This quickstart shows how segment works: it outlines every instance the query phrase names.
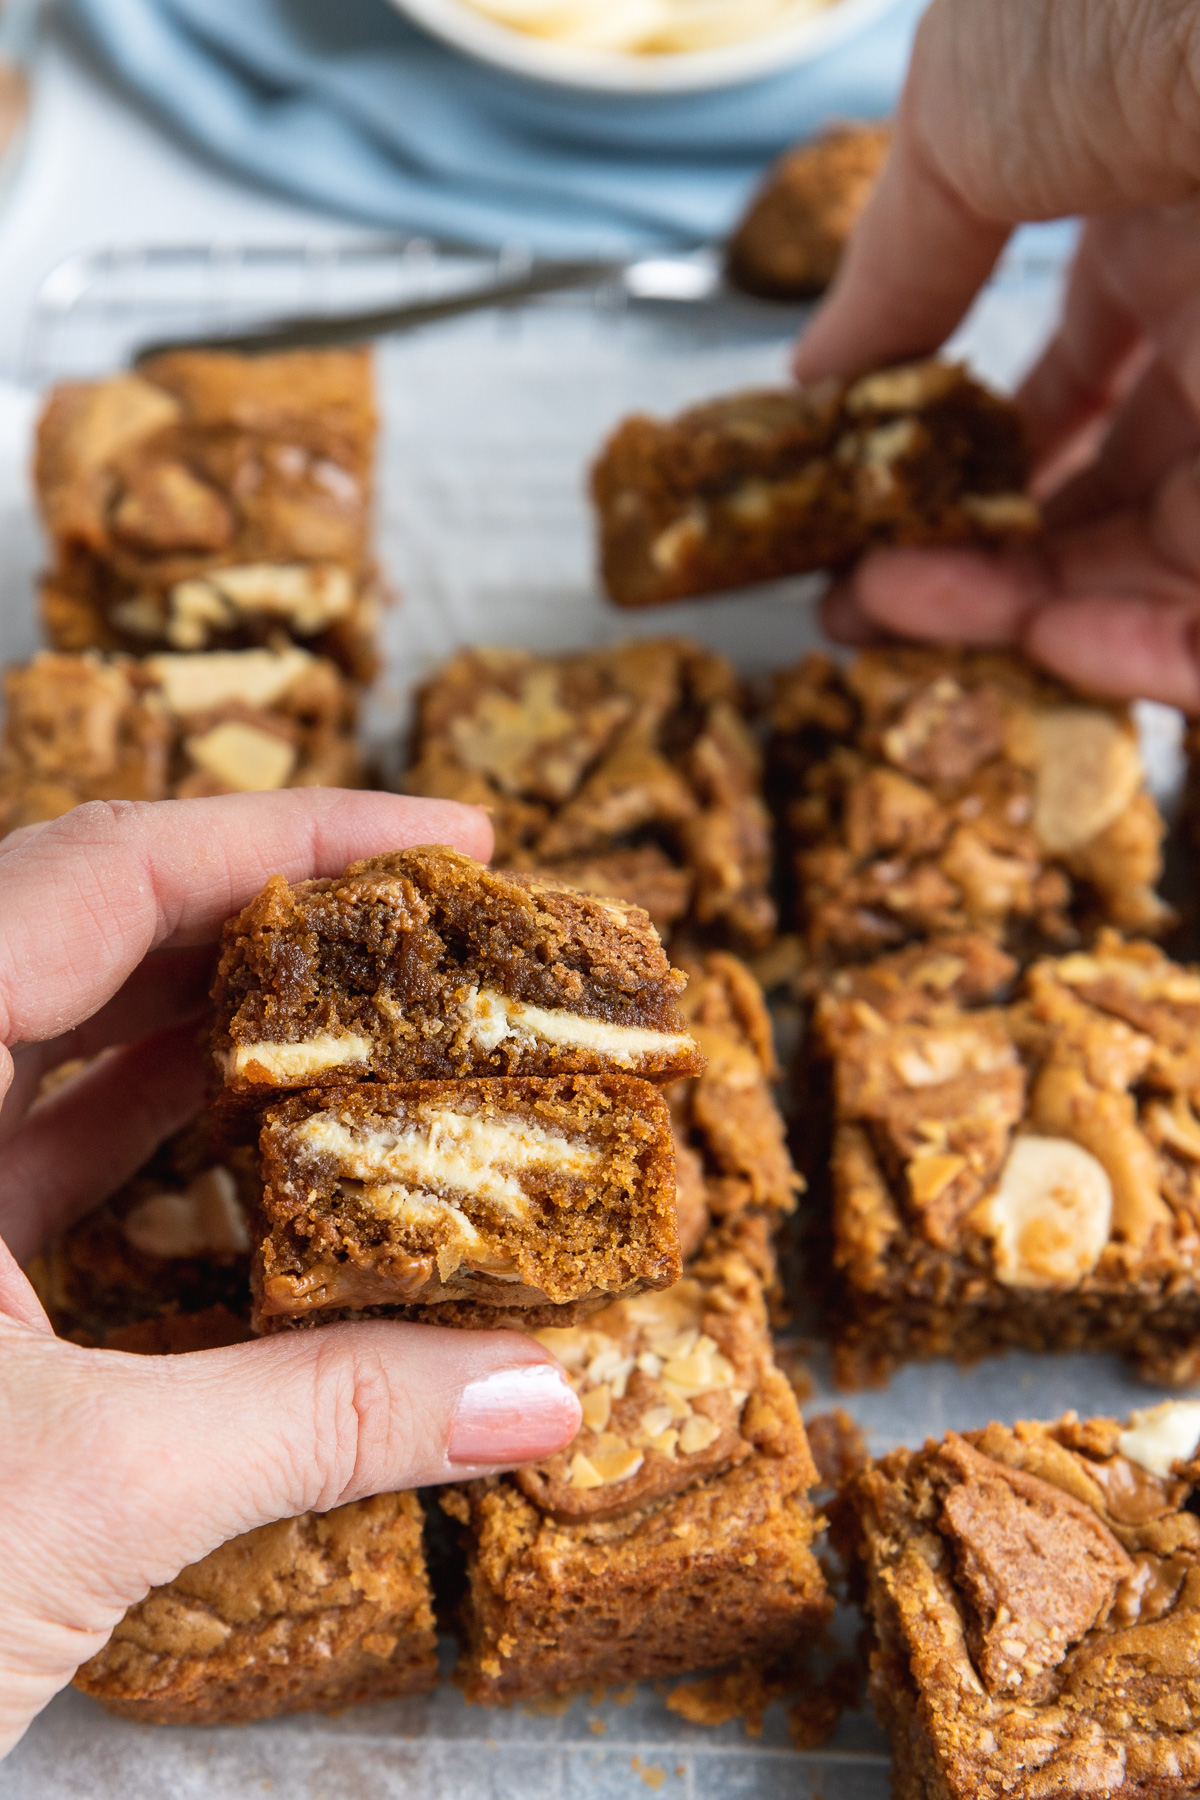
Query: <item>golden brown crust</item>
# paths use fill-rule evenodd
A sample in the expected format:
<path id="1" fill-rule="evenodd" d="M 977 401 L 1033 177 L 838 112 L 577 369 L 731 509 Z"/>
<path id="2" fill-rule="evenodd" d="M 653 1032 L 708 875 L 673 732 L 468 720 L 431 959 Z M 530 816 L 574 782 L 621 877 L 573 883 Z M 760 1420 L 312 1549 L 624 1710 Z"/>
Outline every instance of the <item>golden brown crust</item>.
<path id="1" fill-rule="evenodd" d="M 259 1143 L 263 1175 L 254 1274 L 257 1315 L 268 1326 L 298 1317 L 313 1322 L 352 1310 L 439 1317 L 439 1305 L 466 1302 L 518 1313 L 583 1300 L 601 1305 L 617 1295 L 670 1286 L 680 1273 L 669 1113 L 656 1088 L 624 1075 L 549 1079 L 491 1079 L 353 1086 L 302 1093 L 265 1114 Z"/>
<path id="2" fill-rule="evenodd" d="M 784 1124 L 772 1090 L 777 1074 L 770 1017 L 760 988 L 745 965 L 728 953 L 714 952 L 688 966 L 689 982 L 681 1003 L 691 1030 L 707 1062 L 699 1078 L 673 1089 L 670 1096 L 679 1135 L 699 1158 L 706 1182 L 708 1211 L 713 1218 L 728 1219 L 748 1211 L 761 1212 L 774 1221 L 793 1210 L 804 1183 L 792 1163 Z"/>
<path id="3" fill-rule="evenodd" d="M 213 1047 L 228 1088 L 265 1097 L 272 1091 L 361 1080 L 439 1079 L 460 1076 L 627 1072 L 661 1081 L 692 1073 L 702 1065 L 677 1004 L 684 977 L 670 969 L 647 915 L 622 903 L 585 897 L 542 876 L 494 871 L 442 846 L 424 846 L 354 864 L 340 878 L 289 885 L 278 876 L 225 928 L 222 957 L 213 991 L 216 1013 Z M 281 1053 L 279 1046 L 301 1046 L 303 1057 Z"/>
<path id="4" fill-rule="evenodd" d="M 690 935 L 754 951 L 770 940 L 776 919 L 768 891 L 770 864 L 769 821 L 761 798 L 761 754 L 746 725 L 737 676 L 725 660 L 685 640 L 664 638 L 554 657 L 484 646 L 462 651 L 441 670 L 420 694 L 413 766 L 404 781 L 408 792 L 486 805 L 496 826 L 496 862 L 515 867 L 543 870 L 589 893 L 615 896 L 645 908 L 660 931 L 684 923 Z"/>
<path id="5" fill-rule="evenodd" d="M 37 493 L 56 556 L 44 599 L 44 615 L 56 647 L 135 650 L 229 648 L 270 641 L 282 632 L 329 656 L 355 679 L 368 679 L 375 663 L 369 530 L 374 416 L 369 352 L 336 350 L 254 358 L 209 352 L 173 352 L 107 381 L 65 384 L 53 392 L 40 421 L 36 465 Z"/>
<path id="6" fill-rule="evenodd" d="M 1185 1505 L 1191 1479 L 1160 1479 L 1122 1453 L 1132 1446 L 1115 1421 L 1067 1417 L 1056 1424 L 999 1425 L 892 1455 L 852 1480 L 843 1496 L 840 1528 L 855 1545 L 866 1575 L 868 1613 L 873 1626 L 872 1689 L 877 1709 L 892 1735 L 900 1793 L 958 1799 L 1027 1800 L 1053 1793 L 1103 1792 L 1117 1800 L 1151 1794 L 1162 1800 L 1191 1793 L 1200 1775 L 1200 1697 L 1194 1679 L 1195 1645 L 1200 1632 L 1200 1525 Z"/>
<path id="7" fill-rule="evenodd" d="M 813 960 L 831 963 L 853 962 L 911 940 L 960 931 L 982 932 L 1023 954 L 1071 945 L 1086 928 L 1105 923 L 1139 933 L 1163 930 L 1173 916 L 1157 895 L 1164 825 L 1144 784 L 1135 726 L 1126 708 L 1079 695 L 1010 654 L 894 646 L 866 651 L 841 675 L 826 658 L 811 657 L 776 679 L 773 707 L 772 785 L 793 877 L 795 918 Z"/>
<path id="8" fill-rule="evenodd" d="M 830 380 L 808 389 L 754 390 L 698 406 L 667 422 L 637 414 L 623 422 L 605 445 L 593 470 L 592 488 L 599 519 L 601 568 L 609 596 L 622 607 L 654 605 L 841 564 L 878 544 L 1002 542 L 1028 537 L 1039 525 L 1038 508 L 1024 493 L 1030 463 L 1022 426 L 1013 405 L 986 391 L 954 365 L 929 362 L 878 371 L 848 383 Z"/>
<path id="9" fill-rule="evenodd" d="M 833 127 L 811 143 L 797 145 L 780 157 L 753 198 L 728 245 L 727 266 L 730 279 L 745 291 L 771 299 L 804 299 L 821 291 L 832 281 L 847 240 L 871 194 L 890 147 L 890 127 L 847 124 Z"/>

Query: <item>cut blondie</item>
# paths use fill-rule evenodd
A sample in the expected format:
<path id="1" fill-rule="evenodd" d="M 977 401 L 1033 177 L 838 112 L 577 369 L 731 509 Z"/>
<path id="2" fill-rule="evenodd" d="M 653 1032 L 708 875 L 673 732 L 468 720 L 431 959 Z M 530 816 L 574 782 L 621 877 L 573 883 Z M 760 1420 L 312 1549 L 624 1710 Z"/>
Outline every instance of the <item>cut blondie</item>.
<path id="1" fill-rule="evenodd" d="M 1164 824 L 1146 787 L 1135 728 L 1127 708 L 1081 697 L 1014 656 L 985 651 L 890 646 L 865 652 L 842 674 L 825 657 L 810 657 L 775 681 L 771 785 L 793 881 L 795 919 L 816 962 L 847 962 L 945 931 L 982 930 L 1024 953 L 1070 946 L 1088 926 L 1108 923 L 1130 931 L 1157 932 L 1173 917 L 1154 891 L 1160 874 Z"/>
<path id="2" fill-rule="evenodd" d="M 812 387 L 746 392 L 698 406 L 667 422 L 638 414 L 624 421 L 607 443 L 593 472 L 593 495 L 599 516 L 601 568 L 608 593 L 618 605 L 637 608 L 841 565 L 874 546 L 904 544 L 1002 543 L 1026 538 L 1040 527 L 1038 507 L 1024 492 L 1030 464 L 1022 426 L 1015 407 L 979 386 L 957 365 L 929 362 L 879 370 L 850 382 L 830 379 Z"/>
<path id="3" fill-rule="evenodd" d="M 871 195 L 888 152 L 891 134 L 888 125 L 845 125 L 832 128 L 811 143 L 797 145 L 778 160 L 742 218 L 727 248 L 727 268 L 730 280 L 745 291 L 771 299 L 804 299 L 821 292 L 832 280 L 851 232 Z"/>
<path id="4" fill-rule="evenodd" d="M 293 645 L 281 648 L 133 658 L 43 653 L 5 675 L 7 713 L 0 750 L 0 833 L 61 815 L 80 803 L 97 799 L 155 800 L 316 785 L 360 785 L 363 773 L 353 734 L 355 708 L 353 691 L 332 665 Z"/>
<path id="5" fill-rule="evenodd" d="M 859 1557 L 873 1637 L 871 1685 L 876 1708 L 893 1741 L 893 1793 L 901 1800 L 1047 1800 L 1049 1796 L 1105 1796 L 1107 1800 L 1182 1800 L 1200 1785 L 1200 1688 L 1195 1671 L 1200 1630 L 1200 1521 L 1188 1502 L 1199 1474 L 1200 1404 L 1170 1401 L 1136 1414 L 1126 1423 L 1068 1415 L 1054 1424 L 997 1425 L 892 1454 L 850 1481 L 840 1506 L 839 1533 Z"/>
<path id="6" fill-rule="evenodd" d="M 474 648 L 456 655 L 421 692 L 408 792 L 486 805 L 496 828 L 495 860 L 502 865 L 541 869 L 589 893 L 616 896 L 646 909 L 660 931 L 681 925 L 690 935 L 755 951 L 771 939 L 776 917 L 768 894 L 771 825 L 761 796 L 761 756 L 746 723 L 739 680 L 726 660 L 683 639 L 662 639 L 558 656 L 540 656 L 520 649 Z"/>
<path id="7" fill-rule="evenodd" d="M 817 1003 L 813 1037 L 831 1065 L 836 1125 L 832 1153 L 832 1255 L 840 1276 L 838 1373 L 849 1384 L 877 1378 L 900 1359 L 944 1353 L 967 1359 L 1008 1346 L 1123 1350 L 1149 1379 L 1182 1384 L 1200 1376 L 1200 1056 L 1200 974 L 1173 963 L 1149 943 L 1125 943 L 1110 932 L 1090 950 L 1033 965 L 1015 1002 L 998 1004 L 1013 965 L 980 939 L 938 941 L 835 976 Z"/>
<path id="8" fill-rule="evenodd" d="M 670 1089 L 678 1139 L 698 1162 L 705 1185 L 707 1210 L 714 1219 L 761 1211 L 773 1224 L 793 1210 L 803 1185 L 789 1154 L 786 1128 L 773 1092 L 778 1077 L 770 1019 L 760 987 L 744 964 L 727 953 L 714 952 L 690 968 L 682 1008 L 707 1065 L 698 1078 Z"/>
<path id="9" fill-rule="evenodd" d="M 620 1303 L 577 1329 L 539 1334 L 565 1362 L 583 1402 L 585 1424 L 577 1443 L 547 1462 L 449 1492 L 442 1504 L 464 1527 L 470 1585 L 463 1612 L 460 1676 L 469 1699 L 494 1704 L 604 1683 L 622 1683 L 791 1651 L 823 1625 L 832 1606 L 810 1545 L 820 1524 L 806 1495 L 816 1478 L 791 1388 L 771 1362 L 761 1291 L 752 1264 L 718 1238 L 701 1254 L 683 1282 L 667 1293 Z"/>
<path id="10" fill-rule="evenodd" d="M 647 915 L 623 903 L 587 897 L 537 875 L 496 872 L 443 847 L 424 846 L 353 864 L 342 877 L 289 884 L 278 876 L 227 926 L 213 994 L 216 1011 L 213 1045 L 227 1088 L 265 1098 L 273 1091 L 374 1079 L 387 1082 L 472 1076 L 627 1072 L 663 1081 L 698 1072 L 703 1063 L 678 1006 L 685 977 L 670 967 Z"/>
<path id="11" fill-rule="evenodd" d="M 618 1294 L 669 1286 L 680 1274 L 669 1114 L 658 1089 L 628 1076 L 569 1076 L 552 1079 L 481 1079 L 313 1090 L 265 1113 L 260 1142 L 263 1184 L 254 1287 L 261 1319 L 328 1316 L 329 1309 L 436 1308 L 438 1303 L 472 1301 L 506 1310 L 539 1309 L 550 1317 L 565 1303 L 599 1303 Z"/>
<path id="12" fill-rule="evenodd" d="M 361 1703 L 428 1691 L 437 1683 L 436 1640 L 422 1538 L 423 1516 L 415 1493 L 380 1496 L 259 1528 L 229 1542 L 129 1609 L 103 1650 L 80 1667 L 72 1683 L 113 1713 L 139 1723 L 196 1725 L 237 1723 L 303 1711 L 339 1711 Z"/>
<path id="13" fill-rule="evenodd" d="M 36 468 L 38 496 L 55 559 L 43 591 L 43 617 L 53 644 L 61 650 L 191 651 L 243 647 L 289 637 L 330 658 L 354 679 L 368 680 L 375 666 L 373 572 L 369 543 L 374 413 L 369 354 L 358 349 L 248 358 L 204 351 L 168 353 L 112 380 L 66 384 L 53 392 L 39 426 Z"/>
<path id="14" fill-rule="evenodd" d="M 252 1193 L 243 1152 L 219 1154 L 210 1141 L 202 1117 L 166 1141 L 127 1184 L 47 1245 L 28 1270 L 56 1333 L 88 1345 L 106 1346 L 120 1332 L 160 1318 L 203 1313 L 220 1306 L 232 1321 L 248 1315 L 250 1237 L 243 1199 Z"/>

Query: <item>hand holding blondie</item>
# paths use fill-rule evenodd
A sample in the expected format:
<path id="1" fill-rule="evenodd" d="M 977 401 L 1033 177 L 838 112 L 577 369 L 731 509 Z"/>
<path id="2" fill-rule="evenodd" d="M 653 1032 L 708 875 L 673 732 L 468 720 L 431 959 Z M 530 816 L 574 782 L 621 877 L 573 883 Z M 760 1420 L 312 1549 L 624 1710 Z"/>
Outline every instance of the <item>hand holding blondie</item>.
<path id="1" fill-rule="evenodd" d="M 339 871 L 349 859 L 435 838 L 486 856 L 489 827 L 471 808 L 371 794 L 308 790 L 151 806 L 94 804 L 7 838 L 0 854 L 0 900 L 8 926 L 0 964 L 5 1099 L 0 1121 L 0 1387 L 6 1502 L 0 1521 L 0 1559 L 8 1576 L 0 1606 L 0 1754 L 103 1642 L 129 1605 L 229 1538 L 273 1519 L 553 1453 L 576 1433 L 580 1408 L 546 1352 L 511 1332 L 472 1333 L 390 1324 L 345 1325 L 168 1359 L 89 1350 L 55 1338 L 19 1262 L 138 1167 L 155 1143 L 194 1112 L 202 1093 L 203 1060 L 193 1041 L 221 922 L 278 871 L 293 879 Z M 98 1057 L 84 1073 L 38 1101 L 41 1075 L 72 1057 Z"/>
<path id="2" fill-rule="evenodd" d="M 1019 645 L 1056 673 L 1102 693 L 1155 697 L 1193 711 L 1200 707 L 1200 487 L 1194 469 L 1200 442 L 1200 386 L 1194 299 L 1200 267 L 1195 190 L 1200 166 L 1200 101 L 1196 80 L 1200 8 L 1096 5 L 1095 0 L 1025 0 L 999 8 L 936 0 L 919 32 L 889 162 L 848 252 L 835 288 L 797 352 L 795 370 L 805 383 L 929 352 L 952 333 L 986 279 L 1012 228 L 1022 221 L 1081 214 L 1087 218 L 1058 331 L 1019 395 L 1039 460 L 1049 531 L 1038 548 L 989 558 L 969 551 L 891 550 L 868 557 L 826 601 L 826 623 L 840 637 L 860 639 L 874 629 L 978 643 Z"/>

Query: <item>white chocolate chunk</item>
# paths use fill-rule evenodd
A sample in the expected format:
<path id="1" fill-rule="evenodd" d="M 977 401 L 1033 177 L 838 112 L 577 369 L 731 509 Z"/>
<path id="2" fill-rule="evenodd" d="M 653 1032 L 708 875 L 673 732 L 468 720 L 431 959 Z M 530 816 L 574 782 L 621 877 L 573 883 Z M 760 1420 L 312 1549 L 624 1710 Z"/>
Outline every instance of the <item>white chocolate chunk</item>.
<path id="1" fill-rule="evenodd" d="M 369 1184 L 400 1183 L 467 1195 L 493 1203 L 519 1220 L 527 1216 L 530 1204 L 517 1177 L 521 1171 L 546 1169 L 581 1177 L 595 1170 L 601 1159 L 598 1149 L 550 1131 L 534 1122 L 512 1118 L 494 1118 L 442 1109 L 432 1110 L 408 1128 L 360 1127 L 328 1113 L 315 1113 L 291 1130 L 294 1144 L 336 1159 L 339 1175 Z"/>
<path id="2" fill-rule="evenodd" d="M 202 735 L 186 738 L 184 748 L 194 764 L 235 792 L 257 792 L 275 790 L 284 786 L 293 772 L 297 761 L 297 748 L 286 739 L 241 721 L 226 720 Z"/>
<path id="3" fill-rule="evenodd" d="M 707 517 L 703 508 L 697 505 L 692 507 L 681 517 L 659 534 L 650 547 L 650 558 L 655 567 L 664 574 L 673 574 L 681 565 L 692 550 L 703 541 L 707 533 Z"/>
<path id="4" fill-rule="evenodd" d="M 1000 1282 L 1013 1287 L 1067 1290 L 1077 1285 L 1096 1265 L 1110 1237 L 1114 1196 L 1110 1176 L 1094 1155 L 1068 1139 L 1027 1135 L 1016 1138 L 996 1189 L 976 1210 L 973 1219 L 993 1240 L 995 1274 Z"/>
<path id="5" fill-rule="evenodd" d="M 1123 812 L 1142 784 L 1143 768 L 1135 738 L 1110 714 L 1098 708 L 1061 707 L 1039 713 L 1036 722 L 1038 752 L 1033 827 L 1047 851 L 1065 854 L 1091 841 Z"/>
<path id="6" fill-rule="evenodd" d="M 268 707 L 278 702 L 296 680 L 314 666 L 313 656 L 297 646 L 287 646 L 280 650 L 262 649 L 211 652 L 200 655 L 179 655 L 162 653 L 146 659 L 144 669 L 159 686 L 168 709 L 180 715 L 205 711 L 236 700 L 252 706 Z"/>
<path id="7" fill-rule="evenodd" d="M 860 379 L 846 392 L 845 409 L 852 415 L 875 411 L 916 411 L 942 397 L 953 389 L 962 377 L 962 369 L 957 365 L 930 360 L 881 370 Z"/>
<path id="8" fill-rule="evenodd" d="M 348 571 L 335 565 L 254 563 L 214 570 L 205 576 L 178 582 L 169 592 L 168 640 L 180 650 L 200 650 L 214 632 L 237 624 L 239 615 L 262 614 L 285 621 L 300 636 L 310 636 L 324 629 L 351 610 L 355 593 Z"/>
<path id="9" fill-rule="evenodd" d="M 235 1045 L 225 1058 L 226 1076 L 232 1078 L 245 1075 L 255 1082 L 301 1082 L 327 1069 L 367 1063 L 373 1048 L 371 1040 L 356 1033 L 334 1034 L 330 1033 L 293 1043 L 261 1041 Z"/>
<path id="10" fill-rule="evenodd" d="M 161 609 L 149 595 L 140 594 L 118 603 L 111 609 L 112 622 L 121 630 L 137 637 L 148 638 L 159 638 L 163 634 L 164 620 Z"/>
<path id="11" fill-rule="evenodd" d="M 991 494 L 963 494 L 960 504 L 964 512 L 986 530 L 1009 532 L 1035 532 L 1041 525 L 1041 513 L 1037 503 L 1029 497 L 1017 491 Z"/>
<path id="12" fill-rule="evenodd" d="M 217 1166 L 195 1177 L 184 1192 L 164 1192 L 146 1197 L 123 1220 L 123 1232 L 128 1242 L 141 1253 L 166 1258 L 245 1253 L 250 1247 L 249 1233 L 232 1176 L 227 1169 Z"/>
<path id="13" fill-rule="evenodd" d="M 512 1262 L 490 1248 L 487 1240 L 455 1202 L 395 1183 L 359 1186 L 352 1190 L 362 1205 L 377 1216 L 390 1219 L 419 1235 L 423 1233 L 437 1236 L 436 1260 L 440 1279 L 446 1282 L 464 1263 L 471 1271 L 499 1280 L 519 1279 L 519 1273 Z"/>
<path id="14" fill-rule="evenodd" d="M 1119 1435 L 1118 1444 L 1122 1455 L 1159 1478 L 1168 1479 L 1176 1462 L 1185 1462 L 1191 1459 L 1200 1445 L 1200 1400 L 1184 1401 L 1166 1401 L 1131 1414 L 1129 1427 Z"/>
<path id="15" fill-rule="evenodd" d="M 546 1009 L 520 1002 L 489 988 L 468 990 L 463 1003 L 469 1038 L 489 1054 L 508 1038 L 526 1038 L 568 1048 L 589 1050 L 625 1067 L 638 1067 L 648 1056 L 684 1054 L 694 1046 L 689 1034 L 665 1032 L 589 1018 L 560 1009 Z"/>

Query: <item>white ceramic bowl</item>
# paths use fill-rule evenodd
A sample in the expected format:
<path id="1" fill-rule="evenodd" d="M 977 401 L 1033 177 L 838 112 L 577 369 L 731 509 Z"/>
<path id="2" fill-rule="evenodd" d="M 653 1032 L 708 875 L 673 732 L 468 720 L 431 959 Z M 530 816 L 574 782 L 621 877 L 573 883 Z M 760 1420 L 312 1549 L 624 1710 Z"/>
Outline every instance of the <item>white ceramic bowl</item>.
<path id="1" fill-rule="evenodd" d="M 898 0 L 837 0 L 785 27 L 724 47 L 670 54 L 644 55 L 599 51 L 531 35 L 487 17 L 462 0 L 391 0 L 402 13 L 455 48 L 502 69 L 554 85 L 627 94 L 667 93 L 727 87 L 806 62 L 857 34 L 896 4 Z"/>

